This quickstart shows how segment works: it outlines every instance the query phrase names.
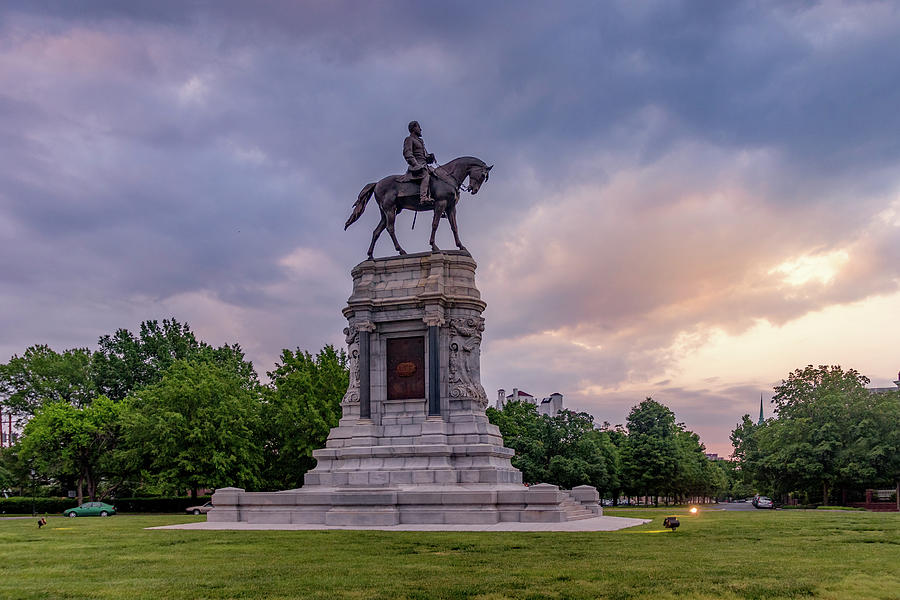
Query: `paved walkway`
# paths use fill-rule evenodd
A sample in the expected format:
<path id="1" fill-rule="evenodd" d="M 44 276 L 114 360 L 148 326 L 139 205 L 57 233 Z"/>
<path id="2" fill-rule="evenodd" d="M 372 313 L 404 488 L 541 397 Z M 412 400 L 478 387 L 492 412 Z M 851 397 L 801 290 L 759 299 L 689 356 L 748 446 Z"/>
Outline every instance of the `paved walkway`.
<path id="1" fill-rule="evenodd" d="M 404 524 L 392 526 L 367 526 L 363 527 L 343 526 L 329 526 L 321 524 L 260 524 L 240 522 L 235 523 L 201 522 L 154 527 L 148 529 L 211 530 L 283 530 L 287 531 L 310 530 L 368 530 L 391 531 L 516 531 L 527 532 L 560 531 L 580 532 L 595 531 L 613 531 L 644 524 L 651 521 L 647 519 L 602 516 L 593 518 L 559 523 L 531 523 L 509 522 L 485 525 L 473 524 Z"/>

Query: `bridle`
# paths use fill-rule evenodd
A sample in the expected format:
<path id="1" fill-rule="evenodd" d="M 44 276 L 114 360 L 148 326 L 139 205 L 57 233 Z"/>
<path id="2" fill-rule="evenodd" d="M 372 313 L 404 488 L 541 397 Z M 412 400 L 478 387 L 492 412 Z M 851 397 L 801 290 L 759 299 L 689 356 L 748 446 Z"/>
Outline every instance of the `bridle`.
<path id="1" fill-rule="evenodd" d="M 461 190 L 465 192 L 470 192 L 472 188 L 461 181 L 458 181 L 442 166 L 435 169 L 435 174 L 440 170 L 442 175 L 454 183 L 457 190 Z M 489 177 L 489 171 L 484 168 L 486 167 L 479 167 L 484 173 L 484 179 L 482 183 L 486 182 Z M 471 174 L 467 174 L 468 175 L 471 182 Z M 466 179 L 464 175 L 463 180 Z"/>

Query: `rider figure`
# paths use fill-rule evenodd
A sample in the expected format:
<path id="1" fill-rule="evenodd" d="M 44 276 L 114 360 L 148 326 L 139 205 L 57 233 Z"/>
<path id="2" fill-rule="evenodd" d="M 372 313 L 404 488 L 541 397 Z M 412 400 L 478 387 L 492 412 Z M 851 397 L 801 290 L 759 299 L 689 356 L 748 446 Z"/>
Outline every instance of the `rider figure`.
<path id="1" fill-rule="evenodd" d="M 420 205 L 427 204 L 430 200 L 429 194 L 430 176 L 430 169 L 426 166 L 435 162 L 434 154 L 427 153 L 422 138 L 422 129 L 417 121 L 411 121 L 408 126 L 410 134 L 404 141 L 403 150 L 403 155 L 409 166 L 407 173 L 413 179 L 421 178 L 420 189 Z"/>

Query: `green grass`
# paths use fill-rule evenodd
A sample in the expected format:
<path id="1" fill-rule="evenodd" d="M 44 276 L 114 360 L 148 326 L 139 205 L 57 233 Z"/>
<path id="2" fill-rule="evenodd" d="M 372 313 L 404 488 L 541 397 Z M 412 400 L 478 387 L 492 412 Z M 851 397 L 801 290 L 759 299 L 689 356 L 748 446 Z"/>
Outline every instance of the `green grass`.
<path id="1" fill-rule="evenodd" d="M 841 598 L 890 600 L 900 598 L 900 515 L 883 513 L 794 511 L 702 512 L 695 517 L 673 509 L 610 511 L 606 514 L 653 518 L 652 524 L 608 533 L 508 533 L 316 531 L 308 532 L 145 530 L 149 526 L 203 520 L 199 516 L 119 516 L 108 518 L 51 519 L 48 527 L 38 530 L 33 519 L 0 521 L 0 598 L 200 599 L 205 598 L 425 599 L 429 598 L 495 600 L 513 599 L 674 598 L 718 599 Z M 683 526 L 675 533 L 661 532 L 662 517 L 678 513 Z"/>

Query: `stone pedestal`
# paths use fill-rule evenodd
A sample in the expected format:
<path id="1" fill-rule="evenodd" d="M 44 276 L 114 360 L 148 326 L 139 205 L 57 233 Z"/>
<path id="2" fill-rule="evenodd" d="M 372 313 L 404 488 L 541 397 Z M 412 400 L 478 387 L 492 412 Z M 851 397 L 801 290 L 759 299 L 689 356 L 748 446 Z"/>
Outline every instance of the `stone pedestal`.
<path id="1" fill-rule="evenodd" d="M 557 522 L 600 514 L 596 490 L 582 486 L 573 494 L 546 484 L 525 488 L 520 473 L 509 462 L 515 452 L 504 447 L 499 431 L 485 416 L 487 397 L 480 383 L 480 347 L 485 305 L 475 284 L 476 263 L 467 253 L 442 252 L 363 261 L 352 270 L 353 291 L 343 312 L 349 323 L 345 332 L 350 360 L 350 385 L 342 401 L 342 419 L 329 435 L 325 448 L 313 451 L 318 465 L 306 474 L 302 489 L 269 493 L 248 493 L 236 488 L 219 489 L 212 500 L 216 508 L 208 514 L 208 520 L 280 523 L 321 523 L 329 525 L 391 525 L 403 523 L 495 523 L 503 521 Z"/>

